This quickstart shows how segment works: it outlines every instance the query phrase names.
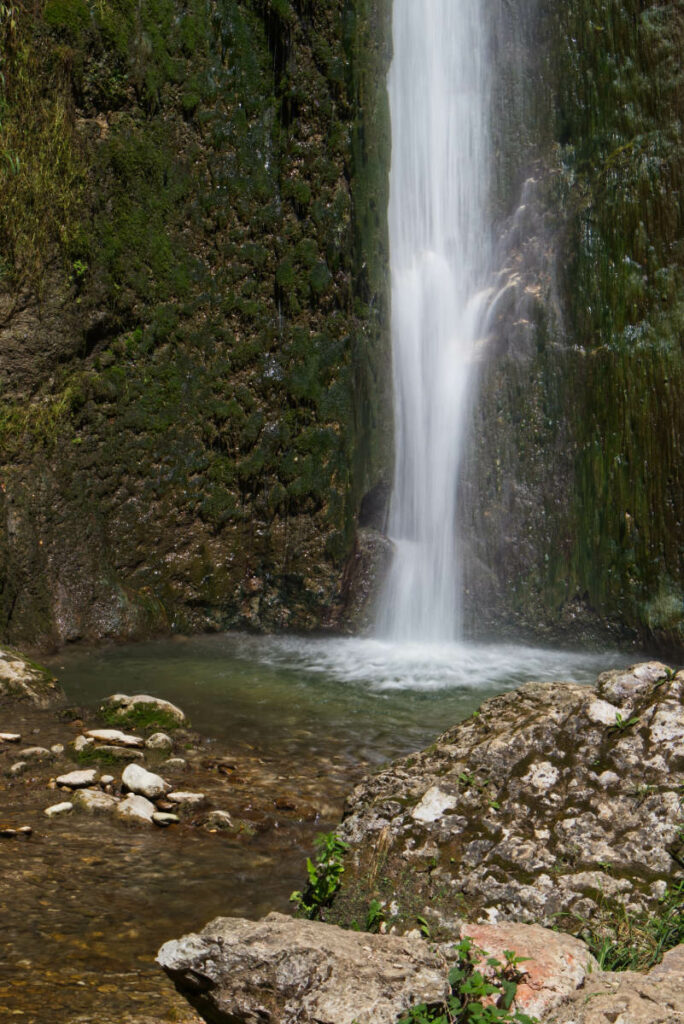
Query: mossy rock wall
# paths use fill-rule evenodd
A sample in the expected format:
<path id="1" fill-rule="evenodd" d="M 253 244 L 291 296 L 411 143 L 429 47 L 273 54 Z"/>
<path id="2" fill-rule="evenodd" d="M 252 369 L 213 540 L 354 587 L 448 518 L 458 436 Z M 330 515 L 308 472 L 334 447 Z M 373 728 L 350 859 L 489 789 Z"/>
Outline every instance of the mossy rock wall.
<path id="1" fill-rule="evenodd" d="M 682 477 L 684 296 L 684 150 L 682 143 L 684 9 L 680 2 L 654 3 L 643 0 L 573 0 L 563 5 L 507 4 L 497 41 L 500 73 L 496 99 L 498 161 L 493 201 L 501 232 L 501 256 L 511 287 L 497 308 L 473 424 L 473 438 L 462 491 L 472 632 L 571 640 L 613 639 L 680 651 L 684 646 L 683 481 Z"/>
<path id="2" fill-rule="evenodd" d="M 128 0 L 43 0 L 5 12 L 1 6 L 0 192 L 0 636 L 28 645 L 107 636 L 142 636 L 160 630 L 239 626 L 313 628 L 339 621 L 341 579 L 362 497 L 387 474 L 388 454 L 386 223 L 389 134 L 384 78 L 390 50 L 387 0 L 152 0 L 141 5 Z"/>

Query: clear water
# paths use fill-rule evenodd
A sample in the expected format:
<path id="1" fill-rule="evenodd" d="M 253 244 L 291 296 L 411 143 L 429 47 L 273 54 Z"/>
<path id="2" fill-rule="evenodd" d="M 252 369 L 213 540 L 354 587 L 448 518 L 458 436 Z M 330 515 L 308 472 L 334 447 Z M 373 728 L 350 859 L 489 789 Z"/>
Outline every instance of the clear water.
<path id="1" fill-rule="evenodd" d="M 47 822 L 42 809 L 64 796 L 45 789 L 51 766 L 11 781 L 0 772 L 0 821 L 34 827 L 31 841 L 0 840 L 4 871 L 0 872 L 0 1017 L 30 1023 L 127 1024 L 134 1014 L 198 1024 L 153 962 L 163 941 L 201 927 L 218 914 L 258 917 L 273 909 L 287 912 L 289 892 L 302 886 L 304 861 L 317 832 L 330 830 L 341 817 L 344 797 L 366 770 L 428 744 L 441 732 L 472 712 L 485 698 L 531 679 L 565 679 L 591 683 L 597 672 L 625 659 L 607 653 L 586 654 L 510 646 L 391 644 L 376 640 L 275 638 L 219 634 L 134 645 L 65 650 L 50 661 L 72 704 L 94 707 L 111 692 L 148 692 L 179 703 L 201 735 L 201 757 L 234 756 L 241 778 L 212 774 L 212 804 L 256 821 L 257 832 L 247 840 L 187 826 L 169 830 L 127 829 L 108 819 L 73 815 Z M 1 721 L 7 731 L 21 731 L 29 742 L 44 745 L 68 741 L 74 731 L 51 714 L 14 710 Z M 317 809 L 315 819 L 277 810 L 277 798 L 285 791 Z M 189 771 L 182 788 L 205 788 L 207 777 Z M 0 752 L 0 761 L 10 765 L 13 751 Z"/>
<path id="2" fill-rule="evenodd" d="M 393 58 L 388 81 L 392 130 L 389 215 L 395 429 L 395 473 L 388 532 L 395 544 L 395 555 L 381 601 L 377 633 L 393 639 L 450 640 L 459 636 L 462 615 L 460 562 L 456 532 L 458 476 L 466 438 L 466 420 L 490 295 L 491 239 L 486 210 L 490 167 L 488 30 L 486 5 L 477 0 L 395 0 L 393 10 Z"/>

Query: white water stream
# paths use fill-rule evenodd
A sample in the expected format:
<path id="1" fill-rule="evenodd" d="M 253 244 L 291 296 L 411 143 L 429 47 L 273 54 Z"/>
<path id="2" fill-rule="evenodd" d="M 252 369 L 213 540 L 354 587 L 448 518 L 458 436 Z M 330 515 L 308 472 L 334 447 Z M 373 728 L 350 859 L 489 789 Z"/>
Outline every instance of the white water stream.
<path id="1" fill-rule="evenodd" d="M 392 151 L 389 210 L 396 465 L 388 531 L 395 544 L 395 554 L 381 602 L 377 633 L 390 640 L 449 641 L 461 635 L 461 580 L 456 532 L 457 487 L 465 440 L 468 403 L 475 380 L 477 345 L 490 295 L 486 287 L 491 258 L 490 232 L 486 216 L 489 168 L 489 75 L 485 3 L 480 0 L 394 0 L 393 27 L 394 55 L 388 81 L 392 128 Z"/>

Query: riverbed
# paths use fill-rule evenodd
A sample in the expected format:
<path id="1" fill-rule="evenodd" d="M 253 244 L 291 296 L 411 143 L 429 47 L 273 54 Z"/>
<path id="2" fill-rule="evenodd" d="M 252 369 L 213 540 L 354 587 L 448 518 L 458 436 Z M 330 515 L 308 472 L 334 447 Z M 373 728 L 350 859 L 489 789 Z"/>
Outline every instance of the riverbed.
<path id="1" fill-rule="evenodd" d="M 149 693 L 178 703 L 191 720 L 193 732 L 185 744 L 186 765 L 179 786 L 206 791 L 213 806 L 226 810 L 245 826 L 229 833 L 207 830 L 191 819 L 168 829 L 124 827 L 113 819 L 72 814 L 49 821 L 42 812 L 63 795 L 47 789 L 56 766 L 37 764 L 18 778 L 7 775 L 14 752 L 4 749 L 0 762 L 0 821 L 32 827 L 31 838 L 0 841 L 3 870 L 0 877 L 0 1018 L 35 1024 L 122 1024 L 129 1021 L 197 1021 L 154 964 L 154 955 L 163 941 L 199 927 L 218 914 L 258 917 L 272 909 L 288 911 L 290 893 L 304 883 L 304 861 L 317 833 L 330 830 L 341 817 L 345 795 L 365 772 L 430 742 L 440 732 L 472 713 L 484 699 L 532 679 L 564 679 L 590 683 L 601 670 L 633 660 L 607 652 L 589 654 L 516 647 L 389 645 L 376 640 L 271 638 L 237 635 L 217 635 L 132 645 L 66 649 L 47 662 L 65 690 L 73 715 L 3 708 L 1 729 L 22 732 L 22 745 L 66 743 L 96 717 L 100 700 L 113 693 Z"/>

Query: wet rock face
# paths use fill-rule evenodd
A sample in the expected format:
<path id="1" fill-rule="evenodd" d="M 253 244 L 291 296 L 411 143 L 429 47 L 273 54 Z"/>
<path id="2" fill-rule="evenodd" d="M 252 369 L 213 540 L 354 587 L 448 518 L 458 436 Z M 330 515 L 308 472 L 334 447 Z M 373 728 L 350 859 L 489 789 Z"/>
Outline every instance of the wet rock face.
<path id="1" fill-rule="evenodd" d="M 374 894 L 379 877 L 395 891 L 395 917 L 401 921 L 430 901 L 439 915 L 538 922 L 579 930 L 583 921 L 618 901 L 633 914 L 654 907 L 678 871 L 678 837 L 682 822 L 681 787 L 684 782 L 684 671 L 675 674 L 664 665 L 654 662 L 600 675 L 594 689 L 567 683 L 530 683 L 513 692 L 487 701 L 476 715 L 442 735 L 431 749 L 405 759 L 359 785 L 348 801 L 347 815 L 338 833 L 352 846 L 348 879 L 333 908 L 333 920 L 351 920 Z"/>
<path id="2" fill-rule="evenodd" d="M 19 654 L 0 649 L 0 705 L 17 702 L 30 704 L 39 708 L 46 708 L 60 701 L 64 696 L 62 690 L 48 671 L 28 661 Z"/>

